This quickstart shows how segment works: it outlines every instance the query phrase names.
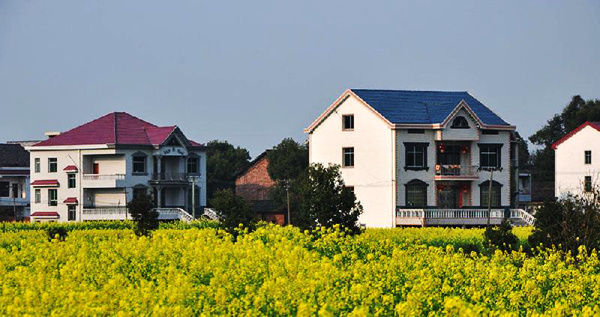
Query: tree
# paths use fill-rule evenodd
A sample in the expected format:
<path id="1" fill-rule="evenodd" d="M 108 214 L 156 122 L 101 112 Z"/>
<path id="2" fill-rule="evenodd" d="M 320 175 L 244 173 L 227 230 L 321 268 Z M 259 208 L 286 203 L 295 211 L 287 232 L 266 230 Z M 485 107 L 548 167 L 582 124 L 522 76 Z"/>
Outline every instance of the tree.
<path id="1" fill-rule="evenodd" d="M 556 115 L 544 126 L 528 138 L 532 143 L 540 148 L 532 156 L 532 176 L 533 200 L 549 200 L 554 198 L 554 151 L 551 145 L 565 135 L 587 121 L 600 121 L 600 100 L 591 100 L 585 101 L 581 96 L 575 95 L 568 105 L 563 109 L 562 113 Z"/>
<path id="2" fill-rule="evenodd" d="M 335 223 L 356 233 L 360 231 L 358 219 L 363 210 L 362 206 L 357 200 L 353 191 L 346 187 L 342 178 L 338 165 L 330 165 L 326 167 L 321 164 L 311 164 L 308 168 L 300 177 L 298 186 L 299 206 L 298 211 L 292 214 L 293 223 L 303 229 L 312 229 L 318 226 L 332 227 Z"/>
<path id="3" fill-rule="evenodd" d="M 308 150 L 306 146 L 298 143 L 290 138 L 286 138 L 271 150 L 267 152 L 267 157 L 269 164 L 267 168 L 270 177 L 277 182 L 276 186 L 270 191 L 271 199 L 281 206 L 285 206 L 288 213 L 288 222 L 291 223 L 291 210 L 296 210 L 297 202 L 296 185 L 298 179 L 308 166 Z"/>
<path id="4" fill-rule="evenodd" d="M 130 201 L 127 205 L 128 210 L 134 222 L 134 231 L 137 236 L 149 236 L 152 230 L 158 229 L 159 225 L 158 219 L 159 213 L 154 208 L 154 201 L 151 195 L 141 194 Z"/>
<path id="5" fill-rule="evenodd" d="M 221 220 L 221 225 L 229 232 L 234 235 L 236 234 L 236 229 L 241 224 L 246 228 L 252 228 L 255 221 L 255 216 L 251 206 L 245 199 L 237 195 L 230 189 L 223 189 L 216 192 L 213 199 L 212 204 L 218 215 Z"/>
<path id="6" fill-rule="evenodd" d="M 600 250 L 600 190 L 597 188 L 593 188 L 591 193 L 586 193 L 579 196 L 568 196 L 555 202 L 549 201 L 544 203 L 536 213 L 535 227 L 529 238 L 529 243 L 532 247 L 536 247 L 540 245 L 547 248 L 555 247 L 577 254 L 580 246 L 585 246 L 590 253 L 593 249 Z"/>
<path id="7" fill-rule="evenodd" d="M 519 241 L 517 237 L 512 231 L 512 226 L 506 217 L 501 223 L 500 226 L 488 226 L 484 233 L 484 244 L 488 249 L 495 248 L 505 251 L 516 250 L 518 245 Z"/>
<path id="8" fill-rule="evenodd" d="M 249 164 L 250 158 L 249 152 L 245 149 L 240 147 L 235 147 L 226 141 L 213 140 L 207 143 L 207 198 L 210 202 L 213 197 L 215 192 L 221 189 L 235 188 L 235 177 L 236 173 L 244 168 Z"/>

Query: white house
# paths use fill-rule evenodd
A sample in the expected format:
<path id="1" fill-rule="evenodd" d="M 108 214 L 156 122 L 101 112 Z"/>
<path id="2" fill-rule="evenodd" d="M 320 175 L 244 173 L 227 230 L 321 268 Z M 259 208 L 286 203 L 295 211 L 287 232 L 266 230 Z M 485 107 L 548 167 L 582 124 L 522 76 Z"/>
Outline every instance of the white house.
<path id="1" fill-rule="evenodd" d="M 206 205 L 206 154 L 204 146 L 187 138 L 177 126 L 159 127 L 123 112 L 114 112 L 63 133 L 49 134 L 50 138 L 27 148 L 30 152 L 31 175 L 31 221 L 60 221 L 117 220 L 130 218 L 125 205 L 134 197 L 142 193 L 152 194 L 162 219 L 189 218 L 194 211 Z"/>
<path id="2" fill-rule="evenodd" d="M 29 216 L 29 154 L 20 143 L 8 143 L 6 144 L 0 144 L 0 221 L 13 220 L 19 220 Z"/>
<path id="3" fill-rule="evenodd" d="M 569 194 L 578 195 L 591 190 L 593 186 L 598 184 L 600 173 L 600 139 L 600 122 L 586 122 L 553 144 L 553 148 L 555 152 L 555 196 L 559 197 L 563 197 Z"/>
<path id="4" fill-rule="evenodd" d="M 337 164 L 341 166 L 342 175 L 347 186 L 352 187 L 358 199 L 364 207 L 364 212 L 359 221 L 369 227 L 391 227 L 403 225 L 485 225 L 487 220 L 488 197 L 491 197 L 491 223 L 497 223 L 510 212 L 511 218 L 522 218 L 521 210 L 509 210 L 512 195 L 516 195 L 517 188 L 512 189 L 511 150 L 515 127 L 507 123 L 467 92 L 408 91 L 348 89 L 334 102 L 305 130 L 309 135 L 309 153 L 311 163 Z M 490 177 L 493 170 L 493 177 L 490 196 Z"/>

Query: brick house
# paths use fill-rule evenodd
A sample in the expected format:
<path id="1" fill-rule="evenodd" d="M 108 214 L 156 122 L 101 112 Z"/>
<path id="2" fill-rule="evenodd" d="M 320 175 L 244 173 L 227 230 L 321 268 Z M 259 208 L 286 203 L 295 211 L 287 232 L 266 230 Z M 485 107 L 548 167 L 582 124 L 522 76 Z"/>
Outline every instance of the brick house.
<path id="1" fill-rule="evenodd" d="M 267 156 L 268 150 L 267 150 L 254 159 L 248 166 L 237 174 L 235 183 L 237 188 L 235 190 L 237 195 L 242 197 L 251 203 L 257 218 L 264 221 L 276 223 L 282 225 L 286 223 L 286 213 L 282 208 L 278 208 L 274 202 L 269 197 L 269 191 L 275 185 L 275 181 L 270 178 L 267 170 L 269 162 Z"/>

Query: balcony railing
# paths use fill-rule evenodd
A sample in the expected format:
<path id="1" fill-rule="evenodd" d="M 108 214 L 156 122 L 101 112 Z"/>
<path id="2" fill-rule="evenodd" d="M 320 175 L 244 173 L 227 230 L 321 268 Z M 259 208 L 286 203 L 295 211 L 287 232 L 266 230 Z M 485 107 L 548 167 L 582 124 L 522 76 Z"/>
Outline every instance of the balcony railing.
<path id="1" fill-rule="evenodd" d="M 84 207 L 83 210 L 83 214 L 86 215 L 126 215 L 128 211 L 129 210 L 125 207 Z"/>
<path id="2" fill-rule="evenodd" d="M 8 206 L 12 206 L 13 204 L 17 206 L 25 206 L 29 203 L 28 199 L 19 197 L 20 198 L 4 197 L 0 197 L 0 205 L 5 206 L 10 205 Z"/>
<path id="3" fill-rule="evenodd" d="M 89 181 L 104 180 L 124 180 L 125 178 L 125 174 L 84 174 L 83 176 L 83 180 Z"/>
<path id="4" fill-rule="evenodd" d="M 125 207 L 88 207 L 83 207 L 83 220 L 122 220 L 131 219 L 131 215 L 128 213 L 128 209 Z M 188 222 L 193 220 L 193 216 L 192 216 L 182 208 L 157 208 L 155 209 L 159 214 L 159 220 L 179 220 Z"/>
<path id="5" fill-rule="evenodd" d="M 189 176 L 194 175 L 196 174 L 180 173 L 153 173 L 151 179 L 154 181 L 168 181 L 185 182 L 189 181 Z"/>
<path id="6" fill-rule="evenodd" d="M 436 165 L 435 171 L 437 176 L 470 176 L 474 177 L 478 175 L 478 166 L 458 165 Z"/>
<path id="7" fill-rule="evenodd" d="M 427 224 L 440 225 L 483 225 L 487 224 L 488 214 L 492 224 L 497 224 L 507 216 L 512 220 L 522 220 L 525 224 L 530 226 L 534 224 L 535 219 L 532 215 L 521 209 L 491 209 L 491 212 L 487 209 L 418 209 L 397 209 L 396 214 L 398 224 L 419 224 L 423 225 Z M 417 222 L 411 220 L 417 219 Z"/>

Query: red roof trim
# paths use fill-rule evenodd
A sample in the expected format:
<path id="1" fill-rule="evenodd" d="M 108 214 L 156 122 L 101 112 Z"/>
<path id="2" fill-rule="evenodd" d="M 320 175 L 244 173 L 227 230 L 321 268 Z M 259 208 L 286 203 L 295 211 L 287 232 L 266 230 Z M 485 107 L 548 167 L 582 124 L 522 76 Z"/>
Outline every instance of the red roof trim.
<path id="1" fill-rule="evenodd" d="M 66 167 L 62 170 L 64 171 L 71 172 L 78 172 L 78 168 L 74 165 L 70 165 Z"/>
<path id="2" fill-rule="evenodd" d="M 572 131 L 567 134 L 563 137 L 554 143 L 553 142 L 552 147 L 555 151 L 558 145 L 559 145 L 571 137 L 584 128 L 588 126 L 590 126 L 595 129 L 599 131 L 600 131 L 600 122 L 589 122 L 589 121 L 584 123 Z"/>
<path id="3" fill-rule="evenodd" d="M 59 218 L 59 216 L 58 212 L 36 212 L 32 214 L 31 213 L 30 217 L 40 217 L 55 218 Z"/>
<path id="4" fill-rule="evenodd" d="M 63 203 L 68 204 L 78 204 L 78 201 L 76 197 L 70 197 L 66 199 L 65 199 Z"/>
<path id="5" fill-rule="evenodd" d="M 54 180 L 37 180 L 31 183 L 32 186 L 59 186 L 59 184 L 58 180 Z"/>

